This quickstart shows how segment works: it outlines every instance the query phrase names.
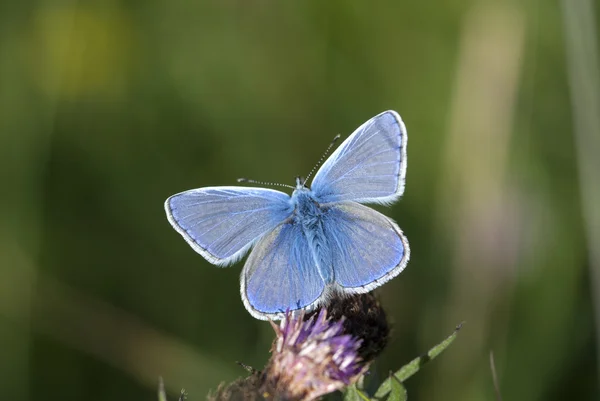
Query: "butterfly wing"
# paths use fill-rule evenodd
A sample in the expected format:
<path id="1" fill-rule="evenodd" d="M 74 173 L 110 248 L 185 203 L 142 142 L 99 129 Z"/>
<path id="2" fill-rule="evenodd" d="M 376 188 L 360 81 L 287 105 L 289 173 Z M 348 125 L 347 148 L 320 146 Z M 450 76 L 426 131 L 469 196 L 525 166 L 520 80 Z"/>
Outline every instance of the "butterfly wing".
<path id="1" fill-rule="evenodd" d="M 247 260 L 241 276 L 241 295 L 247 309 L 257 319 L 281 319 L 286 310 L 295 310 L 299 309 L 312 310 L 317 306 L 325 288 L 325 284 L 318 272 L 307 241 L 300 225 L 294 223 L 293 219 L 289 219 L 261 239 L 255 246 Z"/>
<path id="2" fill-rule="evenodd" d="M 269 189 L 240 187 L 208 187 L 183 192 L 172 196 L 165 201 L 165 208 L 168 219 L 172 225 L 196 251 L 213 264 L 222 265 L 230 264 L 242 257 L 253 243 L 290 216 L 293 209 L 290 203 L 290 197 L 285 193 Z"/>
<path id="3" fill-rule="evenodd" d="M 391 203 L 401 196 L 404 190 L 406 166 L 407 131 L 400 116 L 395 111 L 386 111 L 374 117 L 362 125 L 350 136 L 340 146 L 327 160 L 315 175 L 311 188 L 315 194 L 322 203 L 344 201 L 354 201 L 364 203 Z"/>
<path id="4" fill-rule="evenodd" d="M 348 293 L 364 293 L 378 287 L 397 275 L 405 268 L 410 256 L 410 250 L 408 242 L 400 229 L 393 220 L 366 206 L 353 202 L 342 202 L 330 205 L 327 214 L 328 218 L 324 228 L 331 250 L 335 281 L 342 291 Z"/>

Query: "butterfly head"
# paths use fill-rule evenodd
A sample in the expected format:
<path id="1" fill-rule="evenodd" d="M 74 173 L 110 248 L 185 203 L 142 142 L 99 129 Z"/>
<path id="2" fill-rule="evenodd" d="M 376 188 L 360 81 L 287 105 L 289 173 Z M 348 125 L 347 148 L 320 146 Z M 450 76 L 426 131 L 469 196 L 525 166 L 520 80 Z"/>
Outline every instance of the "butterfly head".
<path id="1" fill-rule="evenodd" d="M 297 176 L 296 179 L 296 190 L 304 189 L 308 189 L 305 184 L 306 184 L 306 179 L 300 176 Z"/>
<path id="2" fill-rule="evenodd" d="M 294 204 L 303 203 L 308 200 L 312 198 L 312 191 L 305 185 L 306 181 L 303 177 L 297 176 L 296 179 L 296 186 L 293 192 L 292 197 L 292 201 Z"/>

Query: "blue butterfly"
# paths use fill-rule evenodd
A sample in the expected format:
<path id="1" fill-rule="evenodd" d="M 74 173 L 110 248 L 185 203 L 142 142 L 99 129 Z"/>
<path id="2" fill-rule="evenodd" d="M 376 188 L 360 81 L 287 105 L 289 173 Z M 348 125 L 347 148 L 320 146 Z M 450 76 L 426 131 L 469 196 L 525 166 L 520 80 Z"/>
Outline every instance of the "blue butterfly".
<path id="1" fill-rule="evenodd" d="M 374 117 L 362 125 L 337 148 L 316 173 L 310 189 L 304 180 L 298 177 L 292 195 L 266 188 L 226 186 L 193 189 L 169 197 L 164 204 L 168 220 L 196 252 L 215 265 L 226 266 L 238 261 L 253 247 L 241 274 L 241 295 L 245 308 L 257 319 L 281 319 L 286 310 L 313 310 L 327 303 L 334 295 L 366 293 L 380 286 L 400 273 L 409 261 L 410 250 L 407 240 L 395 221 L 360 203 L 392 204 L 403 194 L 405 185 L 407 134 L 403 121 L 395 111 L 386 111 Z"/>

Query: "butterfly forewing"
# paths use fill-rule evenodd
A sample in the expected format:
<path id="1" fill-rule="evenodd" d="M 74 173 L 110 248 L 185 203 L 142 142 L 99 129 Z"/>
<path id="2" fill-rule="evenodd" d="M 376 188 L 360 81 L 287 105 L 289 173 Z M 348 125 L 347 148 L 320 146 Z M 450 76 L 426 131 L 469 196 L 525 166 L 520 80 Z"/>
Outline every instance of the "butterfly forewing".
<path id="1" fill-rule="evenodd" d="M 270 189 L 237 187 L 209 187 L 183 192 L 172 196 L 164 203 L 169 221 L 194 249 L 212 263 L 222 265 L 232 263 L 243 256 L 250 246 L 263 235 L 270 231 L 291 215 L 292 209 L 287 194 Z"/>
<path id="2" fill-rule="evenodd" d="M 403 194 L 406 166 L 406 144 L 407 138 L 406 129 L 399 115 L 393 111 L 386 111 L 374 117 L 362 125 L 349 137 L 342 144 L 328 159 L 318 171 L 312 183 L 311 188 L 319 199 L 323 202 L 353 201 L 367 203 L 391 203 Z"/>

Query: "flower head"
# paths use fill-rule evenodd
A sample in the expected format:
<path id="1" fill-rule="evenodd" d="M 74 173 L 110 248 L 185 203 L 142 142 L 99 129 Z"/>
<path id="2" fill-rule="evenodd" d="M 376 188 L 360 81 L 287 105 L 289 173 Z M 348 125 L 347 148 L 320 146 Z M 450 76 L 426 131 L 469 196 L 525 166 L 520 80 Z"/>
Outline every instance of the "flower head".
<path id="1" fill-rule="evenodd" d="M 304 313 L 294 316 L 288 312 L 279 326 L 271 323 L 277 335 L 272 349 L 273 355 L 264 373 L 263 395 L 267 398 L 310 401 L 330 392 L 341 389 L 350 384 L 366 371 L 367 367 L 358 354 L 361 341 L 348 334 L 344 334 L 343 319 L 335 321 L 328 319 L 326 309 L 322 309 L 319 313 L 304 321 Z"/>

